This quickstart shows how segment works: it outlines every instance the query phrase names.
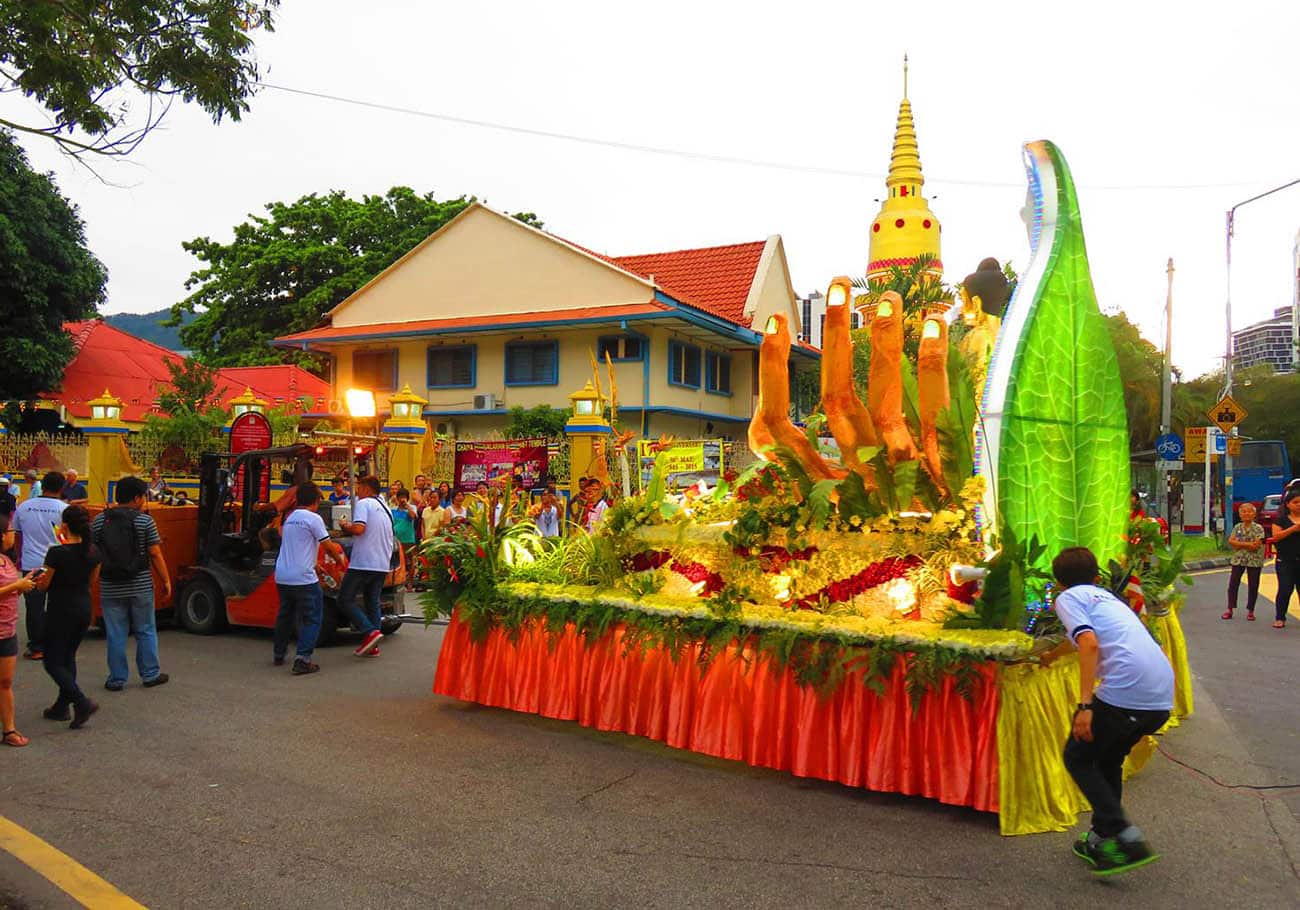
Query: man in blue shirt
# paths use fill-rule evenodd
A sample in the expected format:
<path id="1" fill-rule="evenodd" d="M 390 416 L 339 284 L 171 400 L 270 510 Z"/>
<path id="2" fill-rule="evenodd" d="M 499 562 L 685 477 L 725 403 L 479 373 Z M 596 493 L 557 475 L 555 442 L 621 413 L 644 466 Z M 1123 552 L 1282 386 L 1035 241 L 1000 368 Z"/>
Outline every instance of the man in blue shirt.
<path id="1" fill-rule="evenodd" d="M 354 537 L 349 565 L 340 587 L 339 604 L 344 613 L 363 632 L 363 640 L 353 653 L 357 656 L 378 656 L 378 644 L 382 638 L 380 598 L 384 582 L 390 570 L 394 546 L 394 523 L 387 507 L 379 498 L 381 483 L 375 476 L 364 476 L 356 482 L 358 496 L 352 507 L 351 522 L 342 524 L 342 529 Z M 362 597 L 364 609 L 357 607 L 356 600 L 358 593 Z"/>
<path id="2" fill-rule="evenodd" d="M 1092 829 L 1075 843 L 1073 852 L 1091 864 L 1096 875 L 1108 875 L 1126 871 L 1158 859 L 1137 827 L 1128 821 L 1121 804 L 1123 762 L 1142 737 L 1157 732 L 1167 721 L 1173 705 L 1174 675 L 1168 660 L 1139 617 L 1109 591 L 1096 585 L 1100 573 L 1095 555 L 1085 547 L 1064 549 L 1053 562 L 1053 574 L 1062 589 L 1055 602 L 1055 610 L 1070 640 L 1041 658 L 1045 664 L 1072 645 L 1079 651 L 1080 697 L 1064 752 L 1064 765 L 1093 808 Z"/>
<path id="3" fill-rule="evenodd" d="M 280 602 L 273 638 L 274 665 L 283 665 L 295 623 L 299 626 L 296 653 L 292 669 L 294 676 L 315 673 L 321 668 L 310 659 L 320 632 L 323 608 L 323 594 L 316 571 L 318 549 L 322 548 L 338 562 L 347 564 L 341 545 L 330 539 L 323 521 L 316 510 L 321 500 L 321 492 L 314 483 L 307 482 L 297 486 L 296 507 L 283 522 L 281 529 L 281 544 L 275 567 L 275 576 Z"/>
<path id="4" fill-rule="evenodd" d="M 49 548 L 58 544 L 57 529 L 62 521 L 62 514 L 67 505 L 61 498 L 65 476 L 52 470 L 43 477 L 40 494 L 23 502 L 17 508 L 12 522 L 17 534 L 17 548 L 20 555 L 19 563 L 22 570 L 28 571 L 42 566 Z M 33 660 L 43 659 L 44 644 L 46 591 L 35 589 L 25 594 L 28 643 L 24 657 Z"/>

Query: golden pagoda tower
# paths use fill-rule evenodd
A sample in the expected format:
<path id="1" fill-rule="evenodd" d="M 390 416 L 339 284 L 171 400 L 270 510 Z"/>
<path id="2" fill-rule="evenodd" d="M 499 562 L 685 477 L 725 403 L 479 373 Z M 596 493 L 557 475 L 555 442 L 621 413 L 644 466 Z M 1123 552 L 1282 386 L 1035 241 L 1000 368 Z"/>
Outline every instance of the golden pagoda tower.
<path id="1" fill-rule="evenodd" d="M 900 104 L 887 181 L 887 196 L 871 226 L 867 275 L 869 282 L 884 277 L 892 265 L 909 266 L 921 254 L 929 253 L 935 257 L 934 266 L 926 271 L 937 280 L 942 276 L 942 263 L 940 259 L 940 225 L 922 194 L 924 182 L 911 106 L 907 94 L 907 55 L 904 56 L 903 98 Z"/>

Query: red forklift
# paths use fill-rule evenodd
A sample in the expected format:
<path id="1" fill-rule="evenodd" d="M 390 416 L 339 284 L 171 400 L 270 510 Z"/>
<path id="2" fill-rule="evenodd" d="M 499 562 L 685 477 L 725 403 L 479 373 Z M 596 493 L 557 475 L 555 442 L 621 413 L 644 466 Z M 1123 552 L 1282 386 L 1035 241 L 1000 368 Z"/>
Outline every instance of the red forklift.
<path id="1" fill-rule="evenodd" d="M 320 449 L 304 443 L 237 454 L 207 453 L 201 458 L 196 559 L 191 564 L 171 568 L 178 587 L 173 611 L 178 624 L 196 634 L 214 634 L 231 625 L 273 629 L 280 604 L 273 571 L 279 550 L 279 522 L 294 507 L 297 485 L 313 480 L 313 456 Z M 330 560 L 322 549 L 318 556 L 317 573 L 326 594 L 319 643 L 328 644 L 349 628 L 336 601 L 344 567 Z M 386 580 L 383 594 L 381 631 L 387 636 L 397 632 L 404 621 L 418 618 L 394 613 L 394 592 L 406 582 L 405 556 L 398 547 L 399 563 Z M 270 479 L 277 466 L 281 469 L 280 480 L 289 488 L 274 501 L 269 498 Z M 352 537 L 330 530 L 347 553 L 351 551 Z M 331 505 L 323 501 L 320 510 L 328 528 L 333 528 Z"/>

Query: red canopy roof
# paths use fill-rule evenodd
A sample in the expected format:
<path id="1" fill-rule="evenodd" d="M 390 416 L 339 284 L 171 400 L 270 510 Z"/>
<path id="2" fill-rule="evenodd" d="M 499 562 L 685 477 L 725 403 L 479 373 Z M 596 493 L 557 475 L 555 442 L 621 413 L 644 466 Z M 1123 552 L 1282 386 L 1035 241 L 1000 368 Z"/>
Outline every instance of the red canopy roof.
<path id="1" fill-rule="evenodd" d="M 610 261 L 628 271 L 646 278 L 652 276 L 656 284 L 669 296 L 742 326 L 750 327 L 750 320 L 745 317 L 744 309 L 765 245 L 763 241 L 723 246 L 617 257 L 611 257 Z"/>
<path id="2" fill-rule="evenodd" d="M 156 406 L 159 391 L 169 386 L 170 374 L 166 364 L 183 362 L 181 355 L 114 327 L 99 319 L 64 323 L 64 328 L 72 337 L 76 354 L 65 369 L 60 390 L 40 394 L 42 398 L 63 404 L 69 418 L 85 420 L 90 417 L 89 401 L 100 396 L 106 389 L 123 401 L 122 420 L 139 423 L 150 413 L 158 413 Z M 275 407 L 284 407 L 291 411 L 301 410 L 296 403 L 302 396 L 310 396 L 318 402 L 329 396 L 328 382 L 293 364 L 254 367 L 224 368 L 217 371 L 219 398 L 223 406 L 248 388 Z"/>

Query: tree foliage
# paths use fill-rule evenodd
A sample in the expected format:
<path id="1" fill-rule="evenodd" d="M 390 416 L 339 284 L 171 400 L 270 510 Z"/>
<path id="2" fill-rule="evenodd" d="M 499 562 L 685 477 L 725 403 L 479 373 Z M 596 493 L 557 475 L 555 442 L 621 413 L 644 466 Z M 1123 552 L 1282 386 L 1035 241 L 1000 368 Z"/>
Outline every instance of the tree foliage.
<path id="1" fill-rule="evenodd" d="M 203 236 L 182 245 L 204 264 L 185 282 L 191 296 L 173 306 L 170 324 L 180 324 L 183 312 L 197 313 L 195 320 L 181 328 L 181 339 L 200 360 L 212 367 L 257 365 L 295 360 L 309 366 L 317 365 L 311 355 L 272 348 L 268 344 L 274 337 L 312 328 L 331 309 L 475 201 L 467 197 L 438 201 L 431 192 L 423 195 L 400 185 L 383 194 L 353 199 L 341 191 L 305 196 L 292 203 L 274 202 L 266 206 L 267 216 L 254 216 L 234 229 L 234 239 L 226 244 Z M 541 224 L 533 213 L 518 213 L 513 217 L 540 228 Z"/>
<path id="2" fill-rule="evenodd" d="M 279 0 L 0 0 L 0 90 L 17 90 L 41 104 L 50 116 L 50 123 L 36 125 L 0 120 L 5 126 L 52 139 L 70 154 L 127 155 L 160 123 L 174 99 L 196 103 L 216 121 L 226 116 L 239 120 L 259 79 L 251 35 L 258 29 L 273 30 L 273 15 Z"/>
<path id="3" fill-rule="evenodd" d="M 563 436 L 565 426 L 572 413 L 571 409 L 556 409 L 544 404 L 529 408 L 517 406 L 510 409 L 505 434 L 509 438 L 547 437 L 552 438 Z"/>
<path id="4" fill-rule="evenodd" d="M 34 172 L 10 133 L 0 129 L 0 304 L 7 324 L 0 336 L 0 400 L 25 400 L 59 387 L 65 366 L 73 355 L 73 343 L 61 326 L 63 322 L 91 317 L 105 297 L 106 269 L 86 246 L 84 226 L 75 207 L 63 197 L 50 176 Z"/>
<path id="5" fill-rule="evenodd" d="M 166 414 L 175 417 L 207 411 L 217 405 L 224 387 L 219 388 L 219 378 L 215 371 L 191 357 L 178 362 L 166 361 L 169 374 L 169 386 L 159 389 L 159 409 Z"/>
<path id="6" fill-rule="evenodd" d="M 1161 379 L 1163 368 L 1163 354 L 1154 344 L 1142 337 L 1138 328 L 1122 312 L 1105 317 L 1108 330 L 1118 360 L 1128 421 L 1130 445 L 1132 451 L 1151 450 L 1159 432 L 1161 420 Z"/>

